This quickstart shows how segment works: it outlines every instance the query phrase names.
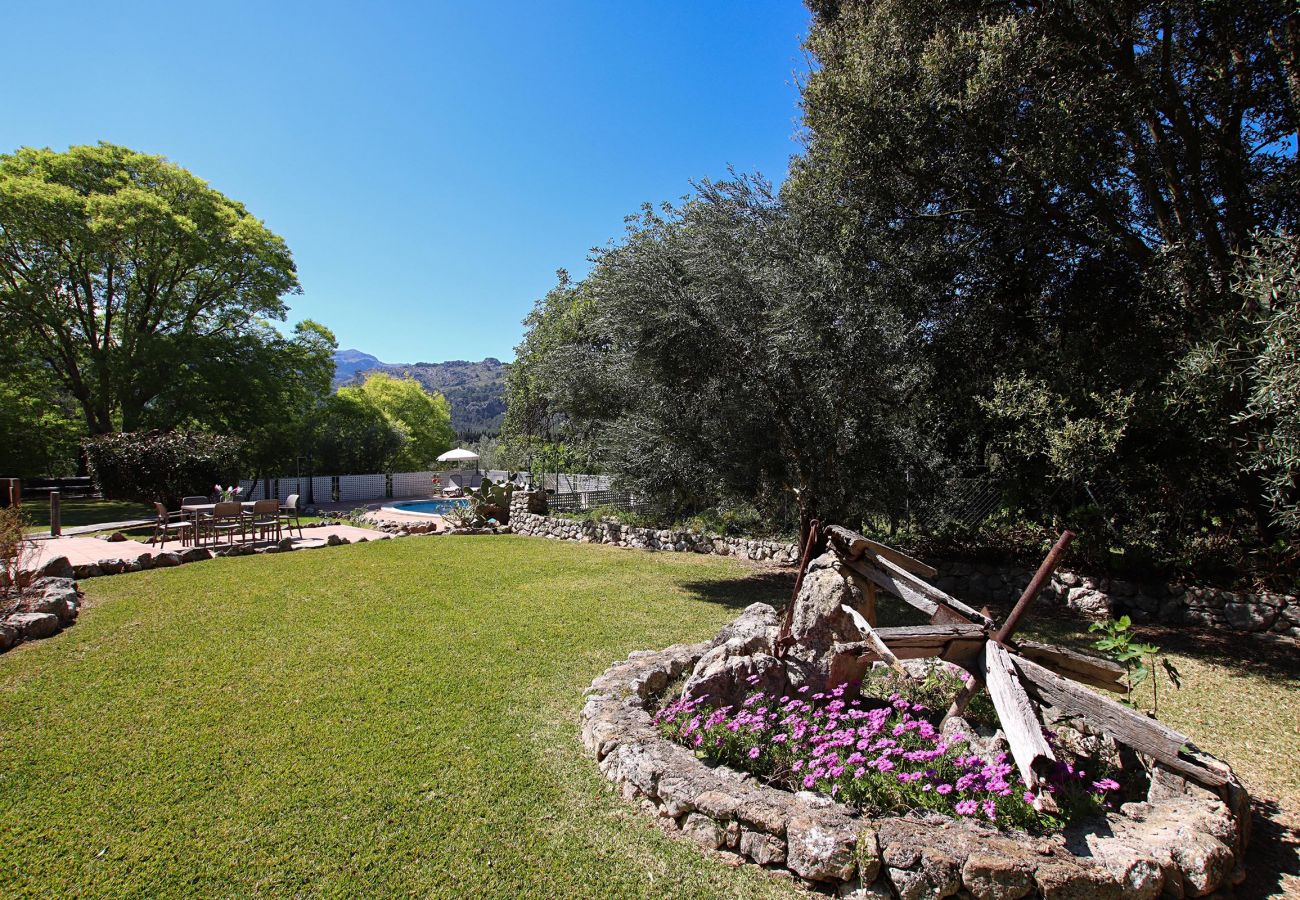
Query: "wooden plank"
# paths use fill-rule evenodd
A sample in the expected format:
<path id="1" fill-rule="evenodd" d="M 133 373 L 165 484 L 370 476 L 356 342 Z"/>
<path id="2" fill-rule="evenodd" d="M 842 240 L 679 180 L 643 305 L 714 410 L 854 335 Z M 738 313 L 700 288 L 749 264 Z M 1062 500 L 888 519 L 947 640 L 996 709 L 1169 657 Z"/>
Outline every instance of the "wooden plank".
<path id="1" fill-rule="evenodd" d="M 842 558 L 841 562 L 850 572 L 871 583 L 878 584 L 919 610 L 928 617 L 934 617 L 939 605 L 905 583 L 896 583 L 891 579 L 885 579 L 880 570 L 855 559 Z"/>
<path id="2" fill-rule="evenodd" d="M 868 551 L 887 559 L 909 572 L 928 578 L 937 576 L 938 570 L 895 549 L 838 525 L 831 525 L 824 529 L 832 538 L 840 541 L 851 558 L 856 558 Z"/>
<path id="3" fill-rule="evenodd" d="M 1123 681 L 1125 670 L 1121 665 L 1110 660 L 1055 645 L 1033 641 L 1022 640 L 1014 642 L 1011 648 L 1019 655 L 1043 666 L 1062 676 L 1116 693 L 1127 693 L 1127 688 Z"/>
<path id="4" fill-rule="evenodd" d="M 973 666 L 986 637 L 984 629 L 977 625 L 959 624 L 958 625 L 922 626 L 874 629 L 875 633 L 898 659 L 911 659 L 936 657 L 966 668 Z M 853 655 L 867 655 L 880 658 L 871 642 L 864 641 L 839 645 L 838 652 Z"/>
<path id="5" fill-rule="evenodd" d="M 1016 765 L 1029 788 L 1037 793 L 1040 789 L 1041 776 L 1057 759 L 1042 733 L 1042 727 L 1037 710 L 1024 688 L 1007 651 L 994 641 L 986 641 L 982 658 L 983 678 Z"/>
<path id="6" fill-rule="evenodd" d="M 1029 694 L 1041 703 L 1055 707 L 1066 713 L 1080 716 L 1107 735 L 1127 745 L 1137 752 L 1150 757 L 1177 774 L 1212 788 L 1222 787 L 1231 781 L 1231 771 L 1198 755 L 1188 737 L 1153 719 L 1056 674 L 1036 663 L 1012 653 L 1011 660 L 1021 675 Z"/>
<path id="7" fill-rule="evenodd" d="M 990 628 L 995 624 L 988 617 L 880 556 L 869 553 L 858 559 L 840 559 L 845 566 L 921 610 L 933 619 L 937 617 L 939 606 L 946 606 L 952 615 L 945 614 L 942 618 L 959 617 L 966 621 L 981 623 Z"/>
<path id="8" fill-rule="evenodd" d="M 848 614 L 865 638 L 873 647 L 876 653 L 892 668 L 905 678 L 911 680 L 911 675 L 898 658 L 876 632 L 866 618 L 850 606 L 842 603 L 842 609 Z"/>

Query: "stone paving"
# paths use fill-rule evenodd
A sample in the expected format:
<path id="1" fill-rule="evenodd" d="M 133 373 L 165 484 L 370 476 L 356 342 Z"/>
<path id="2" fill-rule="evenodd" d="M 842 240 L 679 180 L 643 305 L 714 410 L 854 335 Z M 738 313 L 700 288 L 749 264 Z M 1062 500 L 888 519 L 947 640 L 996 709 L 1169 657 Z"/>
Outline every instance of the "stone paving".
<path id="1" fill-rule="evenodd" d="M 156 545 L 134 540 L 114 541 L 90 537 L 60 537 L 35 541 L 38 551 L 30 568 L 38 569 L 59 556 L 66 557 L 72 566 L 91 565 L 107 559 L 119 559 L 127 562 L 138 559 L 145 554 L 156 555 L 162 552 L 180 552 L 191 548 L 183 547 L 178 540 L 168 540 L 165 545 Z M 325 546 L 331 536 L 354 543 L 361 539 L 370 540 L 387 539 L 391 536 L 383 532 L 349 525 L 331 525 L 305 528 L 299 538 L 296 529 L 291 539 L 293 549 L 307 549 Z M 215 545 L 209 542 L 202 545 L 205 549 L 216 550 L 226 548 L 225 542 Z M 263 547 L 276 542 L 262 541 L 253 546 Z"/>

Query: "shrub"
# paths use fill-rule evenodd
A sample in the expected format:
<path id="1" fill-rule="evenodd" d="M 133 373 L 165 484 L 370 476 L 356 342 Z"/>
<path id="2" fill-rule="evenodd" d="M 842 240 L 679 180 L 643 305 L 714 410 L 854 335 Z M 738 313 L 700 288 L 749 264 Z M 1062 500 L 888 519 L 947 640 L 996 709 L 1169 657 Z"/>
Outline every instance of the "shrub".
<path id="1" fill-rule="evenodd" d="M 793 696 L 769 697 L 760 692 L 749 695 L 738 709 L 728 706 L 712 710 L 701 708 L 701 700 L 681 699 L 661 709 L 654 720 L 662 733 L 712 760 L 745 771 L 792 790 L 815 790 L 872 813 L 900 813 L 920 808 L 1039 831 L 1059 827 L 1071 819 L 1098 811 L 1109 793 L 1121 786 L 1104 772 L 1089 773 L 1072 762 L 1060 762 L 1043 784 L 1061 811 L 1059 816 L 1040 812 L 1033 807 L 1034 798 L 1002 752 L 987 760 L 972 751 L 964 735 L 943 736 L 930 719 L 930 709 L 894 694 L 884 701 L 868 698 L 845 700 L 847 685 L 804 699 L 805 686 Z"/>
<path id="2" fill-rule="evenodd" d="M 83 443 L 92 479 L 106 498 L 147 502 L 159 500 L 171 506 L 188 494 L 210 494 L 214 483 L 236 481 L 237 461 L 244 442 L 238 438 L 202 432 L 154 432 L 116 433 L 87 438 Z"/>
<path id="3" fill-rule="evenodd" d="M 0 613 L 6 613 L 34 576 L 29 566 L 36 555 L 36 546 L 25 534 L 26 519 L 16 507 L 0 508 Z"/>

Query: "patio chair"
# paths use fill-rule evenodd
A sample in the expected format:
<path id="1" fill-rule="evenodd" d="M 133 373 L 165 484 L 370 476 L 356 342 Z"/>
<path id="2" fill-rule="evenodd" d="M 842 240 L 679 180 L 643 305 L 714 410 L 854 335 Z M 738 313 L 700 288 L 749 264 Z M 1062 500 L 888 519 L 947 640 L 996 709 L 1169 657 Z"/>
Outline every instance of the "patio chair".
<path id="1" fill-rule="evenodd" d="M 297 527 L 300 539 L 303 535 L 299 514 L 299 494 L 291 494 L 277 511 L 283 527 L 287 529 L 291 536 L 293 527 Z"/>
<path id="2" fill-rule="evenodd" d="M 228 543 L 233 546 L 235 530 L 239 532 L 242 541 L 245 534 L 246 522 L 242 504 L 234 501 L 216 502 L 207 528 L 218 543 L 223 533 L 228 535 Z"/>
<path id="3" fill-rule="evenodd" d="M 255 500 L 250 518 L 247 523 L 256 542 L 259 535 L 265 539 L 269 534 L 273 533 L 277 542 L 281 536 L 280 504 L 278 498 Z"/>
<path id="4" fill-rule="evenodd" d="M 187 521 L 169 521 L 172 515 L 161 502 L 154 502 L 154 506 L 157 516 L 151 542 L 163 548 L 169 534 L 177 534 L 183 548 L 193 541 L 194 534 L 194 524 Z"/>
<path id="5" fill-rule="evenodd" d="M 443 496 L 452 497 L 460 497 L 463 493 L 464 487 L 463 483 L 464 477 L 462 473 L 449 473 L 445 478 L 442 490 Z"/>

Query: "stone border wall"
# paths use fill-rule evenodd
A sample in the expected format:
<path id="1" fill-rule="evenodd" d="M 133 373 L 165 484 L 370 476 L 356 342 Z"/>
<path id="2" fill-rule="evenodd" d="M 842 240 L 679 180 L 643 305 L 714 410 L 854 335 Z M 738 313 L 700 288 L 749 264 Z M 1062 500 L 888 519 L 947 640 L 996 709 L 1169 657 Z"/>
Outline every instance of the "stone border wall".
<path id="1" fill-rule="evenodd" d="M 1245 878 L 1239 862 L 1245 846 L 1250 799 L 1238 788 L 1232 808 L 1208 792 L 1158 770 L 1146 802 L 1130 803 L 1107 815 L 1100 827 L 1077 826 L 1062 834 L 1043 837 L 1004 832 L 973 821 L 921 813 L 868 819 L 826 797 L 808 792 L 793 793 L 762 784 L 749 775 L 706 762 L 657 733 L 650 714 L 663 690 L 693 668 L 716 642 L 675 646 L 658 652 L 636 651 L 593 681 L 580 716 L 583 744 L 625 799 L 708 850 L 736 862 L 749 862 L 792 875 L 851 900 L 962 896 L 1003 900 L 1025 897 L 1153 900 L 1156 896 L 1202 896 Z"/>
<path id="2" fill-rule="evenodd" d="M 591 522 L 548 515 L 544 494 L 518 491 L 512 494 L 509 525 L 516 534 L 585 543 L 593 543 L 630 548 L 672 552 L 690 552 L 738 557 L 756 561 L 768 561 L 784 565 L 797 564 L 799 551 L 796 544 L 766 539 L 718 536 L 683 530 L 657 529 L 625 525 L 611 521 Z"/>
<path id="3" fill-rule="evenodd" d="M 1270 592 L 1238 592 L 1175 583 L 1143 584 L 1118 579 L 1086 577 L 1070 571 L 1058 571 L 1041 595 L 1087 617 L 1097 619 L 1126 614 L 1138 622 L 1159 622 L 1172 625 L 1195 624 L 1292 639 L 1300 638 L 1300 597 Z M 936 586 L 973 604 L 1014 602 L 1032 577 L 1035 569 L 1016 566 L 948 562 L 939 564 L 940 576 L 932 581 Z"/>

